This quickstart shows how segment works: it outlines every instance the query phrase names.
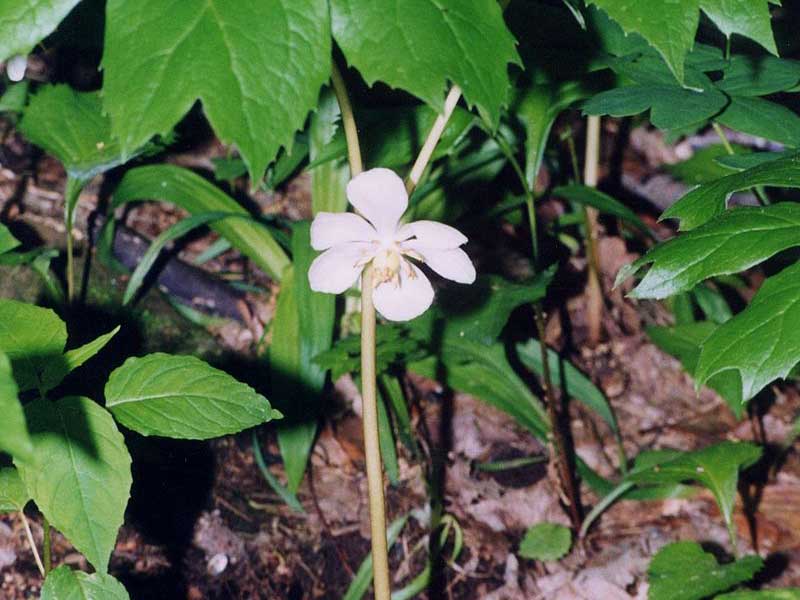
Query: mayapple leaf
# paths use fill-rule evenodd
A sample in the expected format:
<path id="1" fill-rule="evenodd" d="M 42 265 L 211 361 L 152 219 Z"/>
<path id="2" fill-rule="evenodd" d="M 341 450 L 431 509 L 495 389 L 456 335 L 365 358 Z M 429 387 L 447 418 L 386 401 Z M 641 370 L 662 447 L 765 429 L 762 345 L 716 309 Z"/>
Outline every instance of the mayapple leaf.
<path id="1" fill-rule="evenodd" d="M 704 551 L 698 542 L 684 541 L 670 544 L 661 549 L 654 557 L 648 568 L 649 600 L 700 600 L 731 588 L 736 585 L 750 580 L 763 566 L 763 560 L 755 555 L 748 556 L 729 564 L 719 564 L 713 554 Z"/>
<path id="2" fill-rule="evenodd" d="M 661 219 L 675 218 L 680 220 L 680 230 L 688 230 L 698 227 L 725 211 L 728 198 L 734 193 L 756 186 L 770 186 L 800 188 L 800 155 L 796 154 L 789 156 L 775 159 L 727 176 L 705 185 L 696 188 L 685 195 L 662 214 Z"/>
<path id="3" fill-rule="evenodd" d="M 207 213 L 216 211 L 240 214 L 244 217 L 248 216 L 247 210 L 238 204 L 235 200 L 194 172 L 174 165 L 161 164 L 134 168 L 127 172 L 114 192 L 113 209 L 128 202 L 146 199 L 161 200 L 173 203 L 193 214 Z M 255 221 L 243 218 L 222 220 L 211 223 L 212 228 L 276 280 L 280 280 L 284 270 L 290 263 L 288 256 L 264 225 Z"/>
<path id="4" fill-rule="evenodd" d="M 508 63 L 520 64 L 513 37 L 505 26 L 501 8 L 495 0 L 461 0 L 444 4 L 421 0 L 331 0 L 333 35 L 349 63 L 356 68 L 370 85 L 377 81 L 408 91 L 423 100 L 439 113 L 443 110 L 445 88 L 449 81 L 460 86 L 467 102 L 477 107 L 482 116 L 496 128 L 499 121 L 501 109 L 508 104 L 510 88 Z"/>
<path id="5" fill-rule="evenodd" d="M 184 439 L 208 439 L 237 432 L 280 417 L 280 413 L 272 409 L 268 400 L 246 384 L 194 357 L 156 353 L 141 357 L 131 357 L 112 373 L 105 387 L 106 406 L 120 423 L 141 434 Z"/>
<path id="6" fill-rule="evenodd" d="M 771 53 L 777 56 L 778 52 L 772 30 L 769 6 L 775 0 L 700 0 L 700 6 L 703 11 L 724 35 L 729 38 L 734 34 L 738 34 L 755 41 Z"/>
<path id="7" fill-rule="evenodd" d="M 28 54 L 38 42 L 51 33 L 80 0 L 29 0 L 25 2 L 13 1 L 7 1 L 0 3 L 0 62 L 13 56 Z"/>
<path id="8" fill-rule="evenodd" d="M 33 448 L 28 431 L 22 407 L 18 398 L 18 388 L 13 376 L 11 363 L 7 355 L 0 350 L 0 413 L 3 419 L 3 425 L 0 429 L 0 450 L 22 460 L 31 460 L 33 452 Z"/>
<path id="9" fill-rule="evenodd" d="M 66 325 L 52 310 L 13 300 L 0 299 L 0 351 L 5 352 L 10 360 L 19 392 L 41 387 L 44 372 L 51 367 L 50 362 L 60 360 L 67 338 Z"/>
<path id="10" fill-rule="evenodd" d="M 737 372 L 742 401 L 746 402 L 774 379 L 784 377 L 800 362 L 800 338 L 796 335 L 800 324 L 800 262 L 796 262 L 765 281 L 746 309 L 719 327 L 703 342 L 695 373 L 696 382 L 698 386 L 723 373 Z"/>
<path id="11" fill-rule="evenodd" d="M 636 33 L 642 36 L 663 58 L 679 83 L 684 83 L 684 63 L 686 56 L 692 48 L 699 20 L 699 0 L 683 0 L 676 2 L 660 2 L 656 11 L 651 3 L 638 0 L 589 0 L 588 4 L 593 4 L 605 12 L 622 27 L 626 33 Z"/>
<path id="12" fill-rule="evenodd" d="M 110 413 L 89 399 L 81 397 L 66 397 L 55 402 L 39 399 L 25 406 L 25 410 L 37 460 L 31 463 L 15 461 L 21 477 L 33 499 L 52 525 L 62 532 L 100 573 L 105 573 L 124 515 L 132 483 L 130 455 Z"/>
<path id="13" fill-rule="evenodd" d="M 329 79 L 331 62 L 331 39 L 329 9 L 326 0 L 269 0 L 253 3 L 227 2 L 216 0 L 184 0 L 174 5 L 155 0 L 111 0 L 107 3 L 104 58 L 104 103 L 125 153 L 129 154 L 156 134 L 166 134 L 199 99 L 210 123 L 222 141 L 236 143 L 253 181 L 258 181 L 281 147 L 291 148 L 295 131 L 301 128 L 310 110 L 316 105 L 321 86 Z"/>
<path id="14" fill-rule="evenodd" d="M 725 441 L 696 451 L 680 453 L 672 458 L 655 464 L 638 466 L 627 475 L 627 480 L 638 484 L 657 485 L 695 481 L 706 487 L 713 495 L 729 531 L 733 529 L 732 514 L 736 496 L 739 470 L 753 464 L 761 455 L 761 448 L 751 443 Z"/>
<path id="15" fill-rule="evenodd" d="M 572 542 L 570 529 L 563 525 L 547 522 L 543 522 L 528 528 L 520 544 L 518 554 L 525 558 L 542 561 L 554 561 L 563 557 L 569 550 Z"/>
<path id="16" fill-rule="evenodd" d="M 30 499 L 27 489 L 22 481 L 16 468 L 10 466 L 0 468 L 0 513 L 9 512 L 21 511 Z"/>
<path id="17" fill-rule="evenodd" d="M 70 373 L 100 352 L 120 330 L 120 326 L 117 326 L 111 331 L 98 337 L 91 341 L 77 348 L 72 349 L 64 353 L 60 360 L 51 361 L 46 367 L 41 378 L 41 389 L 46 392 L 54 388 Z"/>
<path id="18" fill-rule="evenodd" d="M 19 125 L 20 130 L 27 139 L 59 159 L 70 178 L 84 182 L 99 174 L 125 162 L 122 148 L 112 135 L 110 120 L 103 110 L 100 92 L 78 92 L 65 85 L 47 85 L 42 87 L 32 96 Z"/>
<path id="19" fill-rule="evenodd" d="M 726 212 L 706 224 L 655 247 L 639 259 L 620 270 L 617 276 L 616 286 L 646 265 L 652 263 L 645 276 L 631 293 L 631 297 L 660 299 L 691 289 L 699 282 L 713 276 L 736 273 L 756 265 L 783 250 L 800 245 L 800 204 L 786 202 L 764 207 L 739 207 Z"/>
<path id="20" fill-rule="evenodd" d="M 724 70 L 723 79 L 715 83 L 719 89 L 732 96 L 754 97 L 767 95 L 789 90 L 797 86 L 800 81 L 800 61 L 768 56 L 735 55 L 730 57 L 729 61 Z"/>
<path id="21" fill-rule="evenodd" d="M 41 591 L 41 600 L 129 600 L 129 596 L 124 586 L 112 576 L 102 573 L 96 573 L 90 574 L 72 569 L 66 565 L 62 565 L 48 574 Z"/>

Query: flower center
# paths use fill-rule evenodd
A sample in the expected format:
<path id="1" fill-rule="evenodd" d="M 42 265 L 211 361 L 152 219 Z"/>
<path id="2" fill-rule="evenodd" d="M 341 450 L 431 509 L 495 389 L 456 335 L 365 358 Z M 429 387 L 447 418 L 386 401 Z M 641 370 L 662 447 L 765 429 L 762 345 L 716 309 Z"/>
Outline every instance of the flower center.
<path id="1" fill-rule="evenodd" d="M 399 250 L 394 244 L 390 247 L 381 249 L 375 256 L 373 260 L 374 278 L 375 286 L 383 283 L 392 282 L 396 287 L 400 285 L 400 278 L 399 274 L 403 261 Z"/>

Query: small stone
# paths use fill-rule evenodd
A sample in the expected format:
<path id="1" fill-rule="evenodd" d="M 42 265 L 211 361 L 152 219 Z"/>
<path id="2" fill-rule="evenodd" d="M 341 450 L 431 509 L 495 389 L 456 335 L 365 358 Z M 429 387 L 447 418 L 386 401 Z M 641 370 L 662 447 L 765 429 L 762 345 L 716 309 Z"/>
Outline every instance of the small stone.
<path id="1" fill-rule="evenodd" d="M 214 577 L 218 576 L 223 573 L 229 564 L 229 560 L 227 555 L 223 553 L 217 553 L 208 560 L 207 567 L 207 572 Z"/>

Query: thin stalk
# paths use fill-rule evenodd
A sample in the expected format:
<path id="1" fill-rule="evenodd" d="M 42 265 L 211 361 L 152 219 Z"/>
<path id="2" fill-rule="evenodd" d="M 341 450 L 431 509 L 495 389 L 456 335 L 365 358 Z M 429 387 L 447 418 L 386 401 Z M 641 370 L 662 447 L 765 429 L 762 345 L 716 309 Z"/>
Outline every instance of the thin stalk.
<path id="1" fill-rule="evenodd" d="M 32 533 L 29 522 L 23 511 L 21 509 L 19 512 L 25 531 L 28 542 L 30 546 L 38 569 L 43 577 L 46 575 L 45 569 L 36 546 Z"/>
<path id="2" fill-rule="evenodd" d="M 540 302 L 534 302 L 533 307 L 535 324 L 540 341 L 542 367 L 542 377 L 546 400 L 546 407 L 551 426 L 550 441 L 562 492 L 573 529 L 578 532 L 581 524 L 581 507 L 579 494 L 574 472 L 568 460 L 566 437 L 561 429 L 560 406 L 553 384 L 545 338 L 545 316 Z M 534 270 L 539 271 L 539 255 L 537 225 L 534 202 L 534 194 L 512 149 L 505 139 L 500 135 L 495 137 L 499 146 L 511 165 L 522 186 L 528 208 Z"/>
<path id="3" fill-rule="evenodd" d="M 603 293 L 599 273 L 597 242 L 598 218 L 598 211 L 592 207 L 584 206 L 584 215 L 586 234 L 586 248 L 588 267 L 587 294 L 587 320 L 589 329 L 588 340 L 590 346 L 596 346 L 600 341 L 602 325 L 603 303 Z M 588 116 L 584 168 L 584 184 L 593 188 L 597 186 L 598 176 L 600 137 L 600 116 Z"/>
<path id="4" fill-rule="evenodd" d="M 75 292 L 74 275 L 73 225 L 75 206 L 76 205 L 83 186 L 83 182 L 68 176 L 65 190 L 64 199 L 65 207 L 64 220 L 66 232 L 66 252 L 67 256 L 66 273 L 67 295 L 67 305 L 72 304 Z"/>
<path id="5" fill-rule="evenodd" d="M 373 566 L 373 587 L 375 600 L 390 600 L 391 596 L 386 528 L 384 486 L 378 423 L 376 375 L 376 318 L 373 300 L 373 273 L 371 265 L 367 265 L 362 273 L 361 286 L 361 322 L 362 416 L 366 463 Z M 334 62 L 332 73 L 333 90 L 339 104 L 346 137 L 351 177 L 358 175 L 363 168 L 355 118 L 344 81 Z"/>
<path id="6" fill-rule="evenodd" d="M 410 194 L 419 182 L 444 131 L 447 123 L 455 108 L 461 96 L 461 90 L 457 85 L 453 85 L 445 99 L 444 110 L 442 114 L 438 115 L 430 131 L 406 180 L 406 188 L 409 194 Z"/>
<path id="7" fill-rule="evenodd" d="M 51 546 L 51 528 L 49 522 L 46 517 L 43 516 L 43 566 L 44 576 L 46 577 L 52 569 Z"/>
<path id="8" fill-rule="evenodd" d="M 723 129 L 715 120 L 712 125 L 728 155 L 734 155 L 736 153 Z M 753 191 L 762 205 L 769 205 L 771 202 L 766 194 L 763 186 L 754 186 Z"/>

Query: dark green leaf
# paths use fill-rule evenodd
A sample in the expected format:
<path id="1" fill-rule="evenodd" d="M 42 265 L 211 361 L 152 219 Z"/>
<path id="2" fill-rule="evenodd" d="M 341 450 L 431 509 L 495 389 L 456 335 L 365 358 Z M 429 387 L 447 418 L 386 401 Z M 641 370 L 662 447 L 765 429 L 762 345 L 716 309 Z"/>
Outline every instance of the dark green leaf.
<path id="1" fill-rule="evenodd" d="M 6 1 L 0 4 L 0 62 L 16 55 L 26 55 L 33 49 L 36 44 L 52 32 L 78 2 L 78 0 L 27 0 L 26 2 L 12 1 Z"/>
<path id="2" fill-rule="evenodd" d="M 33 442 L 36 458 L 34 463 L 15 462 L 22 479 L 36 504 L 53 526 L 60 530 L 100 573 L 106 573 L 110 555 L 115 545 L 118 530 L 122 523 L 131 488 L 131 460 L 123 439 L 111 415 L 104 409 L 87 398 L 70 397 L 54 402 L 40 399 L 26 406 L 25 411 Z"/>
<path id="3" fill-rule="evenodd" d="M 725 159 L 730 156 L 751 156 L 749 149 L 741 146 L 734 146 L 737 155 L 729 155 L 725 147 L 721 144 L 715 144 L 696 151 L 690 158 L 675 164 L 665 165 L 666 170 L 676 178 L 690 185 L 695 185 L 709 183 L 732 173 L 730 167 L 724 166 L 719 159 Z"/>
<path id="4" fill-rule="evenodd" d="M 748 169 L 770 162 L 780 159 L 792 157 L 797 155 L 797 151 L 793 149 L 783 151 L 768 151 L 744 153 L 738 153 L 733 155 L 721 156 L 716 159 L 719 164 L 729 169 L 736 170 L 743 170 Z M 728 170 L 725 175 L 731 174 Z"/>
<path id="5" fill-rule="evenodd" d="M 763 560 L 755 555 L 745 557 L 733 563 L 722 565 L 718 564 L 713 554 L 704 551 L 698 543 L 685 541 L 670 544 L 661 549 L 652 560 L 648 570 L 648 578 L 650 585 L 649 600 L 700 600 L 749 580 L 763 567 Z"/>
<path id="6" fill-rule="evenodd" d="M 22 408 L 18 398 L 18 388 L 13 376 L 11 363 L 7 355 L 0 350 L 0 413 L 3 417 L 3 425 L 0 429 L 0 451 L 5 452 L 21 460 L 31 460 L 33 449 Z"/>
<path id="7" fill-rule="evenodd" d="M 280 413 L 272 409 L 268 400 L 244 383 L 194 357 L 156 353 L 141 357 L 132 357 L 112 373 L 105 387 L 106 405 L 120 423 L 141 434 L 186 439 L 208 439 L 237 432 L 280 417 Z"/>
<path id="8" fill-rule="evenodd" d="M 438 113 L 443 110 L 444 91 L 448 80 L 460 86 L 468 103 L 477 107 L 484 118 L 495 126 L 499 121 L 501 108 L 508 103 L 510 86 L 507 69 L 509 63 L 519 63 L 514 39 L 506 28 L 500 7 L 495 0 L 463 0 L 443 5 L 421 0 L 377 0 L 370 2 L 355 0 L 332 0 L 331 7 L 334 37 L 351 65 L 357 68 L 370 85 L 379 80 L 412 93 L 427 103 Z"/>
<path id="9" fill-rule="evenodd" d="M 702 226 L 655 247 L 641 258 L 620 270 L 616 280 L 617 285 L 635 273 L 646 264 L 652 264 L 646 275 L 631 293 L 631 297 L 646 298 L 663 298 L 692 288 L 702 280 L 718 275 L 737 273 L 755 265 L 785 249 L 800 245 L 800 204 L 784 202 L 766 207 L 739 207 L 728 211 Z"/>
<path id="10" fill-rule="evenodd" d="M 773 0 L 700 0 L 700 6 L 703 11 L 728 39 L 735 33 L 748 38 L 758 43 L 774 55 L 778 54 L 771 26 L 771 18 L 769 6 Z"/>
<path id="11" fill-rule="evenodd" d="M 525 558 L 542 561 L 554 561 L 560 559 L 569 551 L 571 544 L 571 532 L 569 528 L 559 524 L 543 522 L 530 527 L 526 532 L 518 551 L 519 555 Z"/>
<path id="12" fill-rule="evenodd" d="M 247 216 L 247 211 L 232 198 L 193 172 L 173 165 L 156 165 L 132 169 L 126 173 L 115 192 L 113 207 L 117 207 L 127 202 L 146 199 L 163 200 L 176 204 L 193 214 L 212 212 L 238 213 Z M 253 261 L 273 278 L 279 279 L 290 262 L 285 253 L 266 227 L 256 222 L 243 219 L 230 219 L 212 224 L 212 228 Z"/>
<path id="13" fill-rule="evenodd" d="M 731 175 L 692 190 L 662 214 L 661 219 L 675 218 L 680 220 L 680 229 L 686 230 L 700 226 L 725 211 L 727 200 L 733 193 L 761 185 L 800 188 L 800 155 L 794 154 L 788 157 L 770 161 Z"/>
<path id="14" fill-rule="evenodd" d="M 738 374 L 737 381 L 742 401 L 747 401 L 774 379 L 786 376 L 800 361 L 800 340 L 796 334 L 800 323 L 800 261 L 766 280 L 745 310 L 715 330 L 703 343 L 696 370 L 697 385 L 702 385 L 716 375 L 732 371 Z"/>
<path id="15" fill-rule="evenodd" d="M 291 148 L 295 131 L 303 125 L 308 113 L 316 104 L 320 88 L 330 76 L 331 47 L 329 9 L 325 0 L 273 0 L 252 4 L 187 0 L 174 5 L 157 2 L 139 3 L 126 0 L 111 0 L 107 3 L 104 66 L 104 103 L 123 148 L 128 153 L 145 143 L 155 134 L 167 134 L 198 99 L 202 102 L 205 113 L 221 140 L 236 144 L 254 181 L 259 180 L 281 146 Z"/>
<path id="16" fill-rule="evenodd" d="M 270 357 L 271 393 L 286 415 L 286 422 L 278 430 L 278 439 L 287 475 L 289 490 L 295 493 L 300 485 L 314 441 L 320 409 L 320 394 L 325 381 L 325 369 L 312 359 L 320 353 L 329 349 L 332 342 L 335 314 L 335 295 L 312 292 L 308 279 L 308 269 L 314 257 L 310 242 L 310 227 L 307 221 L 293 226 L 292 245 L 294 264 L 288 270 L 288 275 L 284 277 L 274 320 Z"/>
<path id="17" fill-rule="evenodd" d="M 129 600 L 129 596 L 123 585 L 110 575 L 99 573 L 90 574 L 73 570 L 68 565 L 63 565 L 48 574 L 41 592 L 41 600 Z"/>
<path id="18" fill-rule="evenodd" d="M 734 55 L 730 58 L 729 65 L 725 67 L 723 79 L 716 84 L 718 88 L 730 95 L 741 96 L 762 96 L 788 90 L 800 83 L 800 62 L 771 56 Z"/>
<path id="19" fill-rule="evenodd" d="M 758 137 L 764 138 L 793 147 L 800 147 L 800 116 L 785 106 L 756 97 L 732 97 L 730 104 L 715 118 L 718 122 L 732 129 Z"/>
<path id="20" fill-rule="evenodd" d="M 43 374 L 54 360 L 60 360 L 67 338 L 66 326 L 62 320 L 51 310 L 24 303 L 11 300 L 0 299 L 0 351 L 4 352 L 11 361 L 15 379 L 20 392 L 38 388 L 42 383 Z"/>

